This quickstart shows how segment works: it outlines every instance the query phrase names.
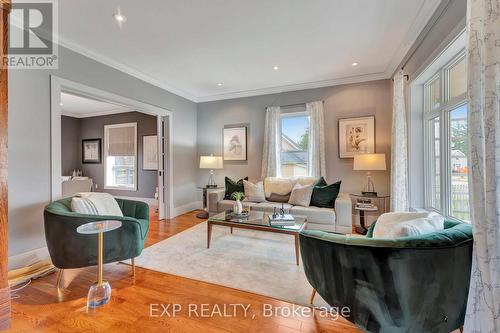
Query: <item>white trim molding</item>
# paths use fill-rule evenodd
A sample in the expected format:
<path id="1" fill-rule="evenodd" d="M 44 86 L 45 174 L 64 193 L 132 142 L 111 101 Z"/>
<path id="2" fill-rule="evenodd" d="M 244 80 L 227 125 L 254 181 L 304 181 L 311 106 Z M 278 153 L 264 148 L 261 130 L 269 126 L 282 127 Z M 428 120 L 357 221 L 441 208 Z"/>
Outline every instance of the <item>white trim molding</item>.
<path id="1" fill-rule="evenodd" d="M 172 218 L 176 217 L 195 210 L 202 209 L 203 205 L 202 201 L 196 201 L 184 205 L 175 207 L 173 211 Z"/>
<path id="2" fill-rule="evenodd" d="M 62 112 L 60 104 L 61 94 L 62 91 L 71 93 L 101 101 L 110 103 L 127 108 L 137 110 L 144 113 L 156 116 L 168 117 L 168 127 L 167 152 L 165 164 L 170 172 L 168 172 L 165 189 L 166 207 L 166 217 L 169 218 L 174 211 L 173 202 L 173 146 L 172 148 L 173 136 L 172 120 L 173 115 L 172 111 L 156 106 L 88 86 L 76 82 L 51 75 L 51 174 L 51 200 L 56 200 L 62 197 L 61 178 L 62 174 L 61 147 L 61 118 Z"/>
<path id="3" fill-rule="evenodd" d="M 26 252 L 11 256 L 9 256 L 8 261 L 8 269 L 9 271 L 17 269 L 31 265 L 37 262 L 46 260 L 50 260 L 49 252 L 47 246 L 40 248 L 32 250 Z"/>

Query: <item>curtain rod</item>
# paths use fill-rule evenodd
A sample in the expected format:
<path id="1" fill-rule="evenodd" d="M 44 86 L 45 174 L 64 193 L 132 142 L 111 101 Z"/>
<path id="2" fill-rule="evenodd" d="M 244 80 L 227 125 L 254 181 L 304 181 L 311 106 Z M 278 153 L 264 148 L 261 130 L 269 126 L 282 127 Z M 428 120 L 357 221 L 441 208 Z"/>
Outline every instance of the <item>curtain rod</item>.
<path id="1" fill-rule="evenodd" d="M 300 106 L 304 106 L 308 103 L 295 103 L 297 104 L 284 105 L 280 105 L 281 108 L 287 108 Z M 324 103 L 324 100 L 320 101 L 323 103 Z"/>

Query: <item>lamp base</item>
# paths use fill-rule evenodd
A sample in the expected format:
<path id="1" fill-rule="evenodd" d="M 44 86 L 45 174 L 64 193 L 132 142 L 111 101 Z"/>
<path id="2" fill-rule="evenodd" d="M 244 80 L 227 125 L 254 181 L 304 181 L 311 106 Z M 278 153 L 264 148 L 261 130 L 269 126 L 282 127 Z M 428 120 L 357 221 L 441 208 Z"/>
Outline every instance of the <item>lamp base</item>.
<path id="1" fill-rule="evenodd" d="M 363 191 L 361 192 L 364 196 L 371 197 L 377 197 L 377 192 L 371 191 Z"/>

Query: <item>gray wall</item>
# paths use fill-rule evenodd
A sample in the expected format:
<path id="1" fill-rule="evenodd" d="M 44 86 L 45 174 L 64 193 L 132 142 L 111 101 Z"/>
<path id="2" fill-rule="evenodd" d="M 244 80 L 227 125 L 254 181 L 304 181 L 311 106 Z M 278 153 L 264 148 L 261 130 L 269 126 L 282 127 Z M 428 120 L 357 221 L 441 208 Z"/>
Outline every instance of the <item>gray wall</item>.
<path id="1" fill-rule="evenodd" d="M 72 175 L 73 170 L 80 169 L 82 168 L 81 157 L 81 139 L 80 135 L 81 129 L 81 122 L 79 118 L 65 116 L 61 116 L 61 159 L 62 175 Z"/>
<path id="2" fill-rule="evenodd" d="M 157 170 L 143 170 L 143 141 L 142 137 L 145 135 L 156 135 L 157 131 L 157 122 L 156 117 L 137 112 L 130 112 L 110 115 L 82 118 L 81 119 L 63 116 L 62 129 L 62 165 L 63 175 L 70 175 L 74 168 L 82 170 L 85 176 L 91 177 L 98 186 L 98 191 L 106 192 L 114 195 L 147 198 L 154 198 L 155 191 L 157 186 Z M 128 191 L 104 189 L 104 161 L 100 164 L 81 164 L 81 140 L 100 138 L 104 145 L 104 125 L 115 124 L 137 122 L 137 146 L 138 150 L 137 191 Z M 72 168 L 68 168 L 67 165 L 74 165 L 77 167 Z M 76 129 L 74 123 L 79 124 Z M 70 124 L 67 128 L 64 125 Z"/>
<path id="3" fill-rule="evenodd" d="M 325 100 L 326 161 L 328 182 L 342 180 L 342 191 L 358 191 L 362 189 L 365 181 L 365 173 L 352 170 L 353 159 L 339 159 L 338 154 L 338 119 L 345 118 L 372 115 L 376 116 L 376 152 L 385 153 L 387 162 L 390 170 L 390 152 L 392 109 L 392 93 L 390 79 L 370 82 L 314 89 L 251 97 L 202 103 L 198 104 L 198 155 L 211 154 L 222 154 L 222 130 L 225 124 L 249 123 L 248 162 L 243 163 L 225 162 L 224 169 L 216 171 L 216 180 L 219 184 L 223 184 L 224 176 L 239 178 L 246 176 L 255 181 L 260 179 L 264 129 L 265 107 L 272 105 L 288 105 L 319 100 Z M 380 192 L 388 193 L 389 189 L 390 171 L 379 171 L 374 173 L 374 181 L 376 189 Z M 209 173 L 205 170 L 198 170 L 198 185 L 205 184 Z"/>
<path id="4" fill-rule="evenodd" d="M 426 28 L 425 32 L 417 39 L 421 42 L 412 48 L 414 51 L 406 57 L 407 61 L 404 67 L 405 74 L 409 74 L 410 79 L 409 84 L 434 60 L 465 27 L 467 0 L 452 0 L 443 2 L 436 12 Z M 424 136 L 422 103 L 423 97 L 423 89 L 420 85 L 413 87 L 413 96 L 407 95 L 408 117 L 409 178 L 410 206 L 414 208 L 422 208 L 425 206 L 424 197 L 424 147 L 423 136 Z M 410 98 L 419 99 L 418 103 L 411 103 Z"/>
<path id="5" fill-rule="evenodd" d="M 197 104 L 84 56 L 64 48 L 59 48 L 59 70 L 9 70 L 9 252 L 10 256 L 46 246 L 43 228 L 43 208 L 50 200 L 51 177 L 50 172 L 50 80 L 51 74 L 116 94 L 171 110 L 173 114 L 173 185 L 174 207 L 180 207 L 199 200 L 195 185 L 198 172 L 197 164 L 196 131 Z"/>

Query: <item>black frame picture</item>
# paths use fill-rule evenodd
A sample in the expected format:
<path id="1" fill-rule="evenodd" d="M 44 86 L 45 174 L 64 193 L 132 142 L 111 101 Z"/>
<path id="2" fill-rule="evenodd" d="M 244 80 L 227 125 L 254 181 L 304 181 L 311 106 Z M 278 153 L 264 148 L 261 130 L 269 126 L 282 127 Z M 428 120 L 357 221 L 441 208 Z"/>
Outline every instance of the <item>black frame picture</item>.
<path id="1" fill-rule="evenodd" d="M 102 162 L 102 148 L 101 150 L 102 145 L 101 144 L 102 140 L 100 138 L 97 138 L 93 139 L 82 139 L 82 163 L 85 164 L 101 164 Z M 91 158 L 86 159 L 85 157 L 86 153 L 86 149 L 90 149 L 85 147 L 86 144 L 93 144 L 91 143 L 97 144 L 97 154 L 98 158 Z M 96 152 L 92 152 L 93 156 Z"/>

